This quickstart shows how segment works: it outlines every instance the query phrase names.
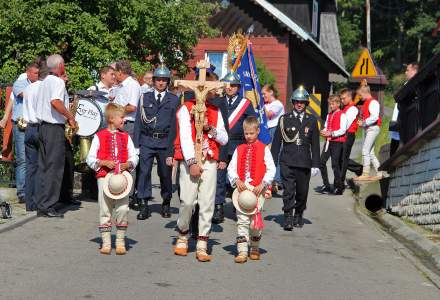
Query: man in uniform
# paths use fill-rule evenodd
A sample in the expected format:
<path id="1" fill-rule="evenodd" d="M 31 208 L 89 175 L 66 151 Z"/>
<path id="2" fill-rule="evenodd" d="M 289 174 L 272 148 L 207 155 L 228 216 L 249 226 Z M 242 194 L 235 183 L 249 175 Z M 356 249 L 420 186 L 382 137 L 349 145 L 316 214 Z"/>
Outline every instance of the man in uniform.
<path id="1" fill-rule="evenodd" d="M 226 194 L 226 190 L 228 187 L 226 175 L 227 175 L 227 166 L 237 146 L 245 142 L 243 130 L 243 121 L 250 116 L 255 116 L 255 112 L 250 101 L 244 98 L 239 99 L 239 92 L 241 85 L 239 74 L 231 72 L 224 77 L 222 81 L 230 83 L 230 87 L 225 88 L 225 96 L 220 98 L 219 101 L 226 104 L 227 114 L 224 118 L 225 120 L 225 127 L 228 127 L 229 139 L 227 145 L 221 147 L 217 178 L 217 184 L 214 215 L 212 221 L 215 224 L 221 224 L 224 220 L 224 211 L 223 206 L 225 202 Z"/>
<path id="2" fill-rule="evenodd" d="M 304 111 L 309 102 L 309 93 L 301 86 L 293 92 L 291 99 L 294 108 L 292 112 L 281 116 L 275 132 L 271 150 L 273 157 L 278 157 L 281 148 L 282 148 L 279 160 L 282 182 L 285 189 L 283 194 L 284 230 L 290 231 L 295 227 L 303 227 L 303 212 L 306 208 L 310 176 L 316 176 L 319 172 L 320 157 L 319 134 L 319 130 L 316 118 Z M 295 209 L 295 213 L 293 216 L 293 209 Z"/>
<path id="3" fill-rule="evenodd" d="M 152 198 L 152 192 L 151 175 L 154 157 L 157 161 L 157 169 L 160 180 L 161 190 L 161 195 L 163 200 L 161 213 L 162 217 L 167 218 L 171 217 L 170 208 L 170 203 L 172 196 L 172 181 L 173 145 L 176 129 L 176 112 L 179 102 L 178 97 L 167 91 L 171 76 L 170 70 L 166 66 L 162 65 L 155 70 L 153 77 L 153 82 L 154 90 L 143 94 L 136 117 L 134 133 L 134 144 L 136 148 L 140 148 L 140 163 L 139 176 L 137 188 L 137 195 L 140 211 L 137 217 L 140 220 L 146 220 L 150 215 L 148 204 L 148 200 Z"/>

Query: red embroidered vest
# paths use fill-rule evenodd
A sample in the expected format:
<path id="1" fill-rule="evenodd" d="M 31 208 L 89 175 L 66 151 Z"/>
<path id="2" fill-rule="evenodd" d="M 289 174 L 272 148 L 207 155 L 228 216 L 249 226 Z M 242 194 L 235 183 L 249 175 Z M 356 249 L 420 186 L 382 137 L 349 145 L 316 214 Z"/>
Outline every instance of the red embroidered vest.
<path id="1" fill-rule="evenodd" d="M 352 133 L 356 133 L 358 129 L 357 117 L 359 113 L 359 110 L 356 116 L 356 117 L 349 127 L 347 131 L 347 132 Z M 351 103 L 347 105 L 343 108 L 343 112 L 346 113 L 351 107 L 355 107 L 355 105 L 352 101 Z"/>
<path id="2" fill-rule="evenodd" d="M 128 159 L 128 133 L 123 131 L 117 131 L 113 133 L 106 129 L 104 129 L 96 133 L 96 134 L 99 139 L 99 148 L 97 152 L 97 160 L 111 160 L 118 161 L 121 163 L 125 163 Z M 96 178 L 105 177 L 110 170 L 105 167 L 101 167 L 96 173 Z M 114 158 L 114 149 L 117 149 L 117 153 Z"/>
<path id="3" fill-rule="evenodd" d="M 370 99 L 366 99 L 363 105 L 361 110 L 362 112 L 362 120 L 364 121 L 368 118 L 370 117 L 369 106 L 372 100 L 378 101 L 372 98 L 368 98 Z M 379 117 L 376 124 L 371 125 L 369 126 L 373 126 L 376 125 L 381 126 L 382 122 L 381 118 Z"/>
<path id="4" fill-rule="evenodd" d="M 207 159 L 213 159 L 218 161 L 219 157 L 219 144 L 215 140 L 208 137 L 207 133 L 203 133 L 204 140 L 208 139 L 208 143 L 210 151 L 207 155 Z M 209 125 L 215 128 L 217 127 L 218 111 L 217 107 L 206 103 L 207 108 L 206 117 Z M 180 135 L 180 131 L 179 126 L 177 121 L 176 130 L 176 137 L 174 143 L 175 151 L 174 158 L 177 160 L 184 160 L 183 154 L 181 146 Z M 193 117 L 191 117 L 191 123 L 192 139 L 195 144 L 196 138 L 196 134 L 195 123 Z M 193 101 L 187 101 L 183 104 L 187 109 L 191 113 L 192 108 L 196 103 Z M 183 106 L 178 110 L 177 115 L 179 111 Z"/>
<path id="5" fill-rule="evenodd" d="M 254 142 L 256 143 L 248 144 L 242 144 L 237 147 L 237 172 L 241 181 L 245 182 L 246 178 L 246 172 L 248 171 L 252 180 L 251 184 L 254 186 L 258 186 L 262 181 L 266 172 L 266 166 L 264 162 L 265 150 L 266 145 L 259 141 Z"/>
<path id="6" fill-rule="evenodd" d="M 328 114 L 327 125 L 327 129 L 333 132 L 339 130 L 341 126 L 340 122 L 343 111 L 339 110 L 335 112 L 331 112 Z M 344 133 L 344 135 L 336 137 L 329 137 L 329 140 L 333 142 L 345 142 L 346 140 L 346 136 Z"/>

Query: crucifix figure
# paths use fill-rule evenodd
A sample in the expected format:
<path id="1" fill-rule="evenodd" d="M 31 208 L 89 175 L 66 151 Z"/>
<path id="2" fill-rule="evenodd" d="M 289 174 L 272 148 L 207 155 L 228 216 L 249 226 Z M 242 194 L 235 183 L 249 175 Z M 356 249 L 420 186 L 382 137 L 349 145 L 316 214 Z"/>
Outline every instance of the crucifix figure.
<path id="1" fill-rule="evenodd" d="M 176 87 L 179 86 L 187 88 L 195 92 L 196 102 L 191 111 L 190 114 L 194 115 L 196 133 L 195 152 L 195 157 L 198 165 L 202 168 L 203 152 L 202 154 L 203 140 L 203 131 L 206 121 L 205 122 L 207 108 L 205 103 L 209 91 L 224 87 L 228 87 L 230 83 L 226 83 L 217 81 L 206 81 L 206 69 L 210 67 L 210 63 L 206 60 L 202 60 L 197 63 L 196 67 L 199 69 L 199 80 L 176 80 L 174 84 Z"/>

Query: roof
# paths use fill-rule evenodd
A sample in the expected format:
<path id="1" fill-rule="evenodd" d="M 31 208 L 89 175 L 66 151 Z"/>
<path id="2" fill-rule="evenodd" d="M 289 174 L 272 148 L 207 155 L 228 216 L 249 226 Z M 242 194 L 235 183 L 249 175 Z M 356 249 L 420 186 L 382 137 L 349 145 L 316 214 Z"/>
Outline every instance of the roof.
<path id="1" fill-rule="evenodd" d="M 266 0 L 251 0 L 255 3 L 261 7 L 282 25 L 287 28 L 287 30 L 297 36 L 302 42 L 306 42 L 311 44 L 315 48 L 322 54 L 339 69 L 340 72 L 348 78 L 351 75 L 346 71 L 344 66 L 325 51 L 320 44 L 316 42 L 312 36 L 277 8 Z"/>
<path id="2" fill-rule="evenodd" d="M 332 13 L 321 13 L 320 20 L 320 31 L 319 38 L 320 44 L 340 65 L 345 67 L 342 49 L 337 25 L 336 14 Z"/>

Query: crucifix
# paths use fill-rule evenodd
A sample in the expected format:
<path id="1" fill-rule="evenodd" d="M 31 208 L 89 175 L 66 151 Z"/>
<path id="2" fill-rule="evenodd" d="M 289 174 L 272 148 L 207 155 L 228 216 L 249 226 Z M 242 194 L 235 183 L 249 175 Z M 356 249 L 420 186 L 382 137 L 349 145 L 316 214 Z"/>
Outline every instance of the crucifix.
<path id="1" fill-rule="evenodd" d="M 174 84 L 176 87 L 179 86 L 187 88 L 193 90 L 195 94 L 196 102 L 191 111 L 190 114 L 194 116 L 195 126 L 196 131 L 195 152 L 195 157 L 198 165 L 202 168 L 203 152 L 202 154 L 203 140 L 203 130 L 206 120 L 206 113 L 207 109 L 205 104 L 208 93 L 213 90 L 224 87 L 228 87 L 229 83 L 222 82 L 216 81 L 206 81 L 206 69 L 210 67 L 210 63 L 205 60 L 200 60 L 196 66 L 199 70 L 199 80 L 176 80 Z"/>

